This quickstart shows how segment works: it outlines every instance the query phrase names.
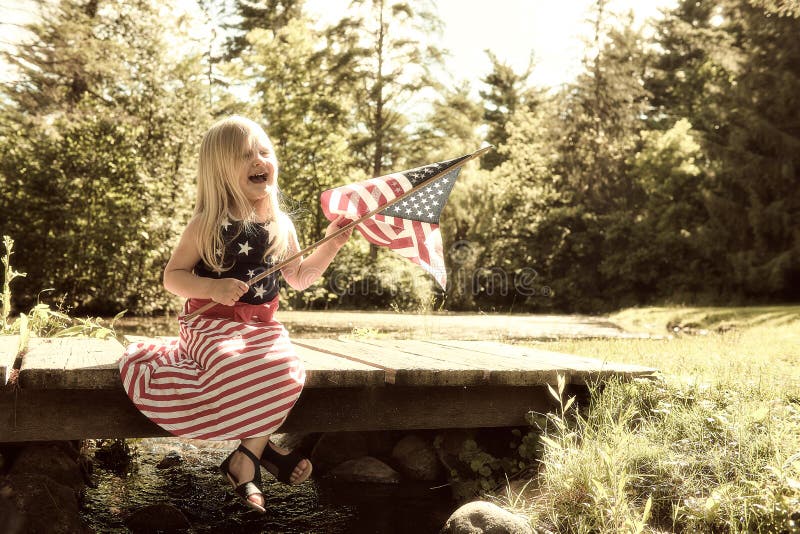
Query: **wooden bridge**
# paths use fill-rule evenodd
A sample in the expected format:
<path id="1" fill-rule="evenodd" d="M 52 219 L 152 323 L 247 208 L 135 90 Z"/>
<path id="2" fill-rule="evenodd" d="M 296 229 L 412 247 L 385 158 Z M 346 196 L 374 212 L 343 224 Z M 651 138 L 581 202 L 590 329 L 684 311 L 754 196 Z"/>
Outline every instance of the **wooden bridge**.
<path id="1" fill-rule="evenodd" d="M 307 339 L 292 339 L 298 354 L 306 366 L 306 388 L 280 431 L 332 431 L 488 427 L 524 425 L 526 412 L 550 410 L 553 401 L 545 386 L 556 384 L 558 375 L 563 375 L 573 394 L 586 390 L 586 384 L 611 378 L 651 377 L 654 369 L 486 341 L 446 341 Z M 170 435 L 146 418 L 132 404 L 122 388 L 117 364 L 124 346 L 116 340 L 64 338 L 31 339 L 21 357 L 17 356 L 17 337 L 0 337 L 0 442 L 162 436 Z M 127 338 L 135 342 L 144 338 Z"/>

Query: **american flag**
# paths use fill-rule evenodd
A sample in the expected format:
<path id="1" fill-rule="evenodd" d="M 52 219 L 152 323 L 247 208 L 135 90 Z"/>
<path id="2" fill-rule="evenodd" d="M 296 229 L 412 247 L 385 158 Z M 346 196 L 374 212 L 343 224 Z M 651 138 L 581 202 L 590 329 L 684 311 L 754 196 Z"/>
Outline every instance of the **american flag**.
<path id="1" fill-rule="evenodd" d="M 444 174 L 401 200 L 355 226 L 370 243 L 387 247 L 420 266 L 432 275 L 442 287 L 446 287 L 446 271 L 444 263 L 442 240 L 438 225 L 440 215 L 461 169 L 460 163 L 473 155 L 467 155 L 461 157 L 383 176 L 325 191 L 321 195 L 322 209 L 327 219 L 334 220 L 341 214 L 347 219 L 354 220 L 393 200 L 440 173 Z"/>

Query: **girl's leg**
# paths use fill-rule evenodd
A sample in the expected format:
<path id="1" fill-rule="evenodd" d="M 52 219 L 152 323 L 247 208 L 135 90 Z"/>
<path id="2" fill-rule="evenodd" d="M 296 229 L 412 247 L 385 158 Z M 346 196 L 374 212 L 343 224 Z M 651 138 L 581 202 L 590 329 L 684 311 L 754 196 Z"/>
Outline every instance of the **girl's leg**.
<path id="1" fill-rule="evenodd" d="M 260 469 L 260 466 L 256 465 L 244 454 L 240 452 L 236 452 L 231 458 L 229 467 L 231 475 L 236 479 L 239 484 L 253 479 L 255 475 L 255 469 Z M 250 438 L 242 439 L 240 444 L 253 453 L 256 458 L 260 458 L 269 440 L 269 435 Z M 264 500 L 262 495 L 251 495 L 250 500 L 264 507 Z"/>

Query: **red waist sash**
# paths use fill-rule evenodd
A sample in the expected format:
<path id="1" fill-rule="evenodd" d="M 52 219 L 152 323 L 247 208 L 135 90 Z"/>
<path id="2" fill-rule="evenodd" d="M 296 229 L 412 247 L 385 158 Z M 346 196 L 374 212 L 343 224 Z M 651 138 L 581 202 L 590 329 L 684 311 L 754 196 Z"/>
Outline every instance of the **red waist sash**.
<path id="1" fill-rule="evenodd" d="M 279 298 L 277 295 L 273 300 L 267 303 L 257 305 L 238 302 L 231 306 L 218 304 L 200 314 L 205 317 L 222 318 L 229 319 L 244 323 L 263 322 L 271 322 L 275 313 L 278 308 Z M 191 298 L 186 301 L 184 309 L 184 314 L 190 314 L 212 301 L 209 299 L 199 299 Z"/>

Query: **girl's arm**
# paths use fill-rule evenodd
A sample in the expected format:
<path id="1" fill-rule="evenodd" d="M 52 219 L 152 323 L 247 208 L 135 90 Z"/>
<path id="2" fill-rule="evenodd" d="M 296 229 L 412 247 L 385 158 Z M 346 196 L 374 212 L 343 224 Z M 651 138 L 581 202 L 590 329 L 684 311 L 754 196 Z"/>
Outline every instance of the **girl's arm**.
<path id="1" fill-rule="evenodd" d="M 233 305 L 249 288 L 245 282 L 232 278 L 215 279 L 197 276 L 192 272 L 194 267 L 201 258 L 197 245 L 198 221 L 194 217 L 189 223 L 184 231 L 178 244 L 174 250 L 164 272 L 164 287 L 173 294 L 187 298 L 210 299 L 218 303 L 226 305 Z"/>
<path id="2" fill-rule="evenodd" d="M 352 229 L 325 243 L 317 248 L 306 258 L 301 257 L 281 269 L 284 278 L 295 290 L 304 290 L 315 282 L 324 272 L 340 249 L 349 238 L 352 233 Z M 300 249 L 294 225 L 290 221 L 287 257 L 297 253 Z M 326 227 L 326 237 L 339 229 L 339 224 L 345 219 L 340 216 Z"/>

